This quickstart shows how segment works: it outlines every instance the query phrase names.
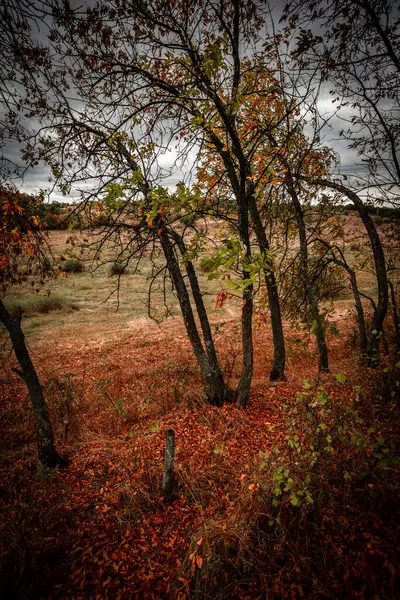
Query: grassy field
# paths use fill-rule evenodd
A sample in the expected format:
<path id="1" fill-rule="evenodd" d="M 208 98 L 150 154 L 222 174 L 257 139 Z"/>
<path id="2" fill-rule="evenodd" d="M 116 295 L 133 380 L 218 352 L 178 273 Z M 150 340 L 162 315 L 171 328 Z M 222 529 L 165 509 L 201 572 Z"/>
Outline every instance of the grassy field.
<path id="1" fill-rule="evenodd" d="M 95 263 L 86 254 L 83 259 L 76 253 L 84 267 L 83 273 L 66 273 L 49 280 L 38 294 L 32 294 L 29 286 L 14 288 L 5 299 L 6 305 L 10 308 L 21 306 L 24 312 L 23 325 L 26 336 L 33 343 L 56 333 L 57 338 L 112 336 L 136 327 L 138 323 L 153 323 L 148 314 L 149 288 L 152 270 L 152 264 L 147 256 L 141 263 L 139 274 L 132 273 L 129 267 L 126 273 L 120 276 L 110 274 L 114 256 L 110 249 L 103 253 L 101 262 Z M 166 280 L 165 291 L 166 310 L 164 303 L 163 279 L 159 279 L 153 286 L 151 297 L 151 314 L 156 321 L 162 323 L 166 317 L 175 318 L 180 315 L 179 303 L 172 291 L 170 282 Z M 226 309 L 214 311 L 215 295 L 222 289 L 222 282 L 208 280 L 205 275 L 200 275 L 200 284 L 205 294 L 205 302 L 214 319 L 221 320 L 234 314 L 238 303 L 233 298 Z M 71 248 L 67 241 L 72 236 L 69 231 L 50 231 L 49 241 L 56 263 L 60 263 L 60 274 L 64 263 L 59 261 L 60 257 L 66 257 Z"/>
<path id="2" fill-rule="evenodd" d="M 110 334 L 113 338 L 117 334 L 136 327 L 137 323 L 152 323 L 148 314 L 149 288 L 152 271 L 152 264 L 147 256 L 141 263 L 140 273 L 134 274 L 131 266 L 126 274 L 110 276 L 110 271 L 115 259 L 115 253 L 110 246 L 103 252 L 101 261 L 96 263 L 91 260 L 87 253 L 82 258 L 77 250 L 78 244 L 73 248 L 68 242 L 72 232 L 66 231 L 50 231 L 49 236 L 49 243 L 56 262 L 63 270 L 61 257 L 67 258 L 74 253 L 84 266 L 84 271 L 80 273 L 70 272 L 48 281 L 38 294 L 32 294 L 30 286 L 11 289 L 5 301 L 10 309 L 21 305 L 24 311 L 23 324 L 26 337 L 33 343 L 56 333 L 58 339 L 106 336 Z M 200 273 L 200 285 L 205 294 L 204 298 L 213 322 L 219 322 L 238 315 L 240 300 L 233 298 L 221 309 L 214 309 L 216 295 L 224 286 L 224 282 L 216 280 L 209 281 L 205 274 Z M 180 309 L 176 296 L 172 293 L 170 281 L 165 282 L 165 299 L 168 311 L 164 305 L 164 293 L 162 276 L 153 287 L 151 297 L 151 314 L 161 324 L 165 317 L 180 317 Z M 362 291 L 372 296 L 376 296 L 376 288 L 374 276 L 368 269 L 358 272 L 359 287 Z M 341 316 L 353 306 L 352 291 L 348 288 L 343 290 L 335 300 L 335 310 Z M 348 240 L 363 236 L 361 223 L 357 217 L 351 216 L 346 223 Z"/>

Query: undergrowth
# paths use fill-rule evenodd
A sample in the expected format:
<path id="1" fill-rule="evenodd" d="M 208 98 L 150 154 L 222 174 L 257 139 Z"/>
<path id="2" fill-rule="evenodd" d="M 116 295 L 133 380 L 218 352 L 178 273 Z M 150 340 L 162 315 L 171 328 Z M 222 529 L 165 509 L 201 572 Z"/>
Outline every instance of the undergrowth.
<path id="1" fill-rule="evenodd" d="M 283 599 L 304 598 L 396 598 L 400 591 L 394 577 L 398 562 L 396 542 L 399 538 L 398 526 L 391 530 L 386 526 L 388 514 L 398 524 L 400 513 L 399 493 L 400 462 L 397 406 L 382 405 L 374 399 L 361 396 L 359 387 L 333 394 L 322 385 L 305 382 L 295 401 L 283 407 L 286 415 L 286 433 L 283 446 L 259 452 L 259 458 L 250 471 L 241 475 L 242 490 L 228 517 L 210 518 L 193 536 L 181 575 L 191 582 L 192 598 L 210 598 L 259 597 Z M 338 381 L 344 383 L 345 377 L 339 374 Z"/>

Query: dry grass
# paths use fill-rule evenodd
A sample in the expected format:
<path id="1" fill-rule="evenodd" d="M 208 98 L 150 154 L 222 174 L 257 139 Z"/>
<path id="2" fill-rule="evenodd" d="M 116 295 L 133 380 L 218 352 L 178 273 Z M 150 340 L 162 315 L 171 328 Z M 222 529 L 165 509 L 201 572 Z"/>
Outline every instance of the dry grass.
<path id="1" fill-rule="evenodd" d="M 65 299 L 64 307 L 54 309 L 51 315 L 45 310 L 24 310 L 24 330 L 32 342 L 47 338 L 57 329 L 57 337 L 67 343 L 80 342 L 88 339 L 109 338 L 136 327 L 136 322 L 145 323 L 150 326 L 152 322 L 148 315 L 148 292 L 152 268 L 150 260 L 145 257 L 141 266 L 140 273 L 132 273 L 130 267 L 124 277 L 110 276 L 110 266 L 115 264 L 116 255 L 112 248 L 105 249 L 102 263 L 95 263 L 86 256 L 77 252 L 66 261 L 61 260 L 79 246 L 79 238 L 72 250 L 68 241 L 71 236 L 70 231 L 50 231 L 49 241 L 56 263 L 60 265 L 60 272 L 65 271 L 65 264 L 80 262 L 84 267 L 84 271 L 67 273 L 46 283 L 46 293 L 50 292 L 50 298 Z M 163 321 L 166 311 L 164 300 L 168 308 L 168 317 L 180 316 L 179 304 L 168 283 L 165 294 L 160 281 L 160 286 L 154 286 L 151 301 L 151 315 L 158 320 Z M 214 310 L 215 297 L 224 282 L 210 281 L 202 274 L 199 283 L 205 292 L 205 301 L 214 321 L 225 320 L 233 308 L 236 312 L 238 303 L 230 302 L 222 309 Z M 17 304 L 29 303 L 31 285 L 24 287 L 16 287 L 12 290 L 8 299 L 9 304 Z M 68 313 L 67 303 L 80 310 Z M 53 300 L 46 300 L 49 307 Z M 61 309 L 63 314 L 54 312 Z"/>
<path id="2" fill-rule="evenodd" d="M 16 317 L 19 313 L 21 308 L 23 315 L 29 316 L 38 315 L 46 315 L 51 312 L 58 311 L 65 313 L 70 313 L 78 307 L 72 303 L 72 302 L 58 294 L 48 296 L 29 294 L 21 294 L 17 295 L 9 296 L 4 299 L 4 303 L 8 311 L 12 317 Z"/>

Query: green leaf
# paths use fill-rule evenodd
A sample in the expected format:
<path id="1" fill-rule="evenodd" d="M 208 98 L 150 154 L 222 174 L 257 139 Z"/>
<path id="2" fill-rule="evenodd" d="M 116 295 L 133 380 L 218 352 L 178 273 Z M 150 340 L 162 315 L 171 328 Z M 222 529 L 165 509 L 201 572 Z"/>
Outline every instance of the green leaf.
<path id="1" fill-rule="evenodd" d="M 155 433 L 157 432 L 159 428 L 158 423 L 153 423 L 150 427 L 150 429 L 151 433 Z"/>
<path id="2" fill-rule="evenodd" d="M 220 445 L 213 449 L 213 453 L 217 455 L 219 455 L 222 451 L 224 447 L 224 443 L 223 441 Z"/>
<path id="3" fill-rule="evenodd" d="M 299 506 L 300 502 L 299 498 L 297 497 L 295 493 L 292 493 L 290 496 L 290 501 L 293 506 Z"/>
<path id="4" fill-rule="evenodd" d="M 337 382 L 342 383 L 344 383 L 346 380 L 346 376 L 343 374 L 336 374 L 335 377 Z"/>

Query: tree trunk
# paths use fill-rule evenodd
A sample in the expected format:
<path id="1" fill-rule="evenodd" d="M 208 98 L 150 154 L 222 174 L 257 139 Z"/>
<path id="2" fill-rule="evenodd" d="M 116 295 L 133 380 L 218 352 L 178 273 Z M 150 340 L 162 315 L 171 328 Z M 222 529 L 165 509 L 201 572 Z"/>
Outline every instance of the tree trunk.
<path id="1" fill-rule="evenodd" d="M 252 327 L 253 305 L 253 286 L 249 286 L 243 293 L 242 320 L 242 371 L 238 389 L 237 399 L 238 403 L 241 408 L 246 408 L 248 401 L 253 371 L 253 350 Z M 244 273 L 244 277 L 248 274 Z"/>
<path id="2" fill-rule="evenodd" d="M 306 295 L 308 299 L 310 307 L 310 311 L 312 322 L 312 327 L 316 337 L 319 354 L 319 372 L 329 372 L 329 365 L 328 354 L 324 331 L 321 318 L 317 299 L 312 285 L 310 280 L 308 268 L 308 252 L 306 231 L 303 213 L 299 199 L 292 182 L 289 178 L 287 181 L 288 189 L 294 205 L 296 215 L 296 219 L 299 232 L 300 246 L 300 272 Z"/>
<path id="3" fill-rule="evenodd" d="M 242 316 L 241 315 L 242 329 L 242 371 L 237 392 L 237 400 L 240 407 L 245 408 L 248 402 L 251 382 L 253 374 L 253 356 L 254 352 L 253 345 L 252 327 L 253 309 L 253 285 L 248 283 L 243 291 Z M 238 204 L 239 215 L 238 216 L 238 226 L 241 239 L 246 249 L 246 258 L 251 261 L 251 251 L 249 231 L 249 223 L 247 202 L 243 201 Z M 241 275 L 244 281 L 249 280 L 250 275 L 244 267 Z"/>
<path id="4" fill-rule="evenodd" d="M 269 303 L 273 339 L 274 351 L 273 364 L 270 373 L 270 381 L 281 380 L 286 380 L 285 373 L 285 341 L 283 331 L 282 321 L 279 297 L 274 272 L 265 270 L 264 274 Z M 264 226 L 263 226 L 254 196 L 250 198 L 250 213 L 257 239 L 258 245 L 262 254 L 266 255 L 269 250 L 269 245 Z"/>
<path id="5" fill-rule="evenodd" d="M 323 179 L 317 179 L 312 181 L 313 184 L 320 185 L 338 191 L 352 200 L 363 222 L 370 240 L 373 256 L 376 274 L 378 293 L 378 300 L 376 310 L 374 311 L 373 324 L 368 337 L 368 344 L 366 353 L 368 362 L 371 367 L 376 367 L 379 363 L 379 345 L 388 308 L 388 283 L 385 259 L 384 253 L 380 238 L 373 221 L 361 198 L 356 193 L 345 186 L 339 183 Z"/>
<path id="6" fill-rule="evenodd" d="M 204 304 L 195 269 L 191 261 L 185 260 L 185 266 L 200 323 L 202 331 L 206 352 L 210 366 L 213 372 L 213 376 L 212 380 L 215 382 L 216 388 L 213 393 L 218 396 L 222 393 L 229 400 L 230 391 L 225 387 L 216 352 L 212 333 L 206 309 Z M 182 238 L 176 231 L 169 230 L 170 234 L 176 242 L 183 258 L 186 252 L 186 247 Z"/>
<path id="7" fill-rule="evenodd" d="M 341 249 L 335 248 L 340 254 L 342 258 L 339 259 L 333 255 L 331 260 L 337 265 L 344 269 L 349 274 L 357 315 L 357 320 L 360 342 L 360 351 L 362 355 L 365 353 L 367 346 L 367 332 L 366 327 L 363 307 L 360 293 L 358 289 L 357 279 L 355 271 L 349 266 Z M 332 250 L 329 244 L 324 240 L 318 240 L 328 248 Z"/>
<path id="8" fill-rule="evenodd" d="M 360 295 L 358 289 L 355 272 L 351 269 L 348 270 L 350 276 L 352 289 L 355 301 L 355 305 L 357 313 L 357 317 L 359 333 L 360 341 L 360 351 L 362 354 L 366 352 L 367 346 L 367 338 L 365 322 L 363 307 Z"/>
<path id="9" fill-rule="evenodd" d="M 41 463 L 48 467 L 53 468 L 66 465 L 67 461 L 59 455 L 54 446 L 52 430 L 47 406 L 45 402 L 41 385 L 36 371 L 29 354 L 21 327 L 19 318 L 12 318 L 0 299 L 0 318 L 9 333 L 15 354 L 21 369 L 20 374 L 28 389 L 34 412 L 36 422 L 38 453 L 38 457 Z"/>
<path id="10" fill-rule="evenodd" d="M 222 406 L 226 394 L 226 390 L 220 370 L 216 371 L 212 366 L 202 344 L 195 320 L 189 296 L 183 276 L 171 242 L 164 227 L 160 225 L 159 232 L 159 237 L 167 263 L 171 278 L 177 293 L 179 302 L 187 333 L 197 360 L 205 383 L 207 399 L 210 404 L 216 406 Z"/>

